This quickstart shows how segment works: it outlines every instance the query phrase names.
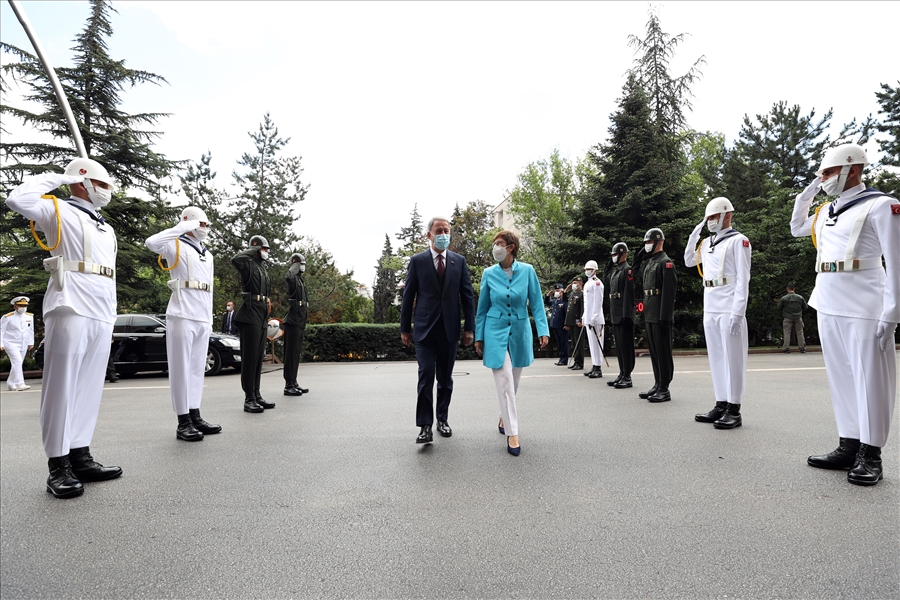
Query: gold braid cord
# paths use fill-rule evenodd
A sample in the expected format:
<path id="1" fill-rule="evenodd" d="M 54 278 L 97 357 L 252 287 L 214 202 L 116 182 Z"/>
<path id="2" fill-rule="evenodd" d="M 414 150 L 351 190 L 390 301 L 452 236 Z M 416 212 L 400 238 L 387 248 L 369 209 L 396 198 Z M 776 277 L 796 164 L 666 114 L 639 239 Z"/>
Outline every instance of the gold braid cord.
<path id="1" fill-rule="evenodd" d="M 811 234 L 812 242 L 815 248 L 817 248 L 817 240 L 815 230 L 817 220 L 820 212 L 828 203 L 827 202 L 822 204 L 816 209 L 812 223 L 811 230 Z"/>
<path id="2" fill-rule="evenodd" d="M 703 277 L 703 273 L 701 269 L 701 253 L 702 245 L 704 240 L 702 240 L 698 246 L 696 251 L 697 269 L 702 279 Z"/>
<path id="3" fill-rule="evenodd" d="M 37 233 L 35 227 L 35 223 L 32 219 L 30 223 L 31 232 L 33 236 L 40 248 L 46 251 L 51 251 L 56 249 L 59 245 L 61 241 L 61 233 L 62 229 L 61 220 L 61 216 L 57 197 L 50 195 L 43 195 L 42 199 L 51 199 L 54 204 L 57 228 L 57 239 L 55 244 L 51 248 L 42 242 Z"/>
<path id="4" fill-rule="evenodd" d="M 162 262 L 163 258 L 162 254 L 158 254 L 158 263 L 160 267 L 163 271 L 170 271 L 178 265 L 180 261 L 180 242 L 176 237 L 175 242 L 176 258 L 175 263 L 168 267 L 163 266 Z"/>

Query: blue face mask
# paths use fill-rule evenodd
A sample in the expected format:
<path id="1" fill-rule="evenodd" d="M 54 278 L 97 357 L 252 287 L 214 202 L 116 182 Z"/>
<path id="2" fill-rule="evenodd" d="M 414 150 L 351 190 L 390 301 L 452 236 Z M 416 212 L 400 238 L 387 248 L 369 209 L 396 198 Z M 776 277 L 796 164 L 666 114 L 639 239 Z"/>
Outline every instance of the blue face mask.
<path id="1" fill-rule="evenodd" d="M 448 248 L 450 241 L 450 234 L 439 234 L 434 236 L 434 246 L 438 251 L 442 251 Z"/>

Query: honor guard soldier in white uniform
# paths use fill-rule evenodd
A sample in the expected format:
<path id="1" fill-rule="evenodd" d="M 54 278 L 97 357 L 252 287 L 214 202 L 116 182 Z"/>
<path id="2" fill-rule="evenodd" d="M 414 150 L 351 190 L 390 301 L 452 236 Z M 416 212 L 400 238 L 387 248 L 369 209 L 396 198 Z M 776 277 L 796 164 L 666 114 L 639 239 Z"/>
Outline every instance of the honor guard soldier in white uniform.
<path id="1" fill-rule="evenodd" d="M 24 381 L 22 365 L 25 354 L 34 347 L 34 322 L 32 313 L 26 312 L 29 298 L 23 296 L 19 296 L 10 301 L 15 310 L 0 317 L 0 351 L 5 351 L 9 357 L 11 365 L 6 388 L 11 391 L 23 391 L 31 388 Z"/>
<path id="2" fill-rule="evenodd" d="M 604 284 L 596 275 L 598 267 L 596 261 L 590 260 L 585 265 L 585 273 L 587 280 L 584 285 L 584 312 L 582 318 L 582 325 L 588 329 L 585 334 L 588 339 L 592 365 L 592 369 L 584 375 L 590 378 L 602 378 L 602 368 L 603 356 L 601 344 L 605 322 L 602 309 L 604 296 Z"/>
<path id="3" fill-rule="evenodd" d="M 68 165 L 64 175 L 48 173 L 29 178 L 12 192 L 6 201 L 9 208 L 34 221 L 53 246 L 38 243 L 52 255 L 43 261 L 50 277 L 43 304 L 45 331 L 45 355 L 40 416 L 44 449 L 49 461 L 50 476 L 47 481 L 47 491 L 60 499 L 83 494 L 83 482 L 117 478 L 123 473 L 120 467 L 105 467 L 92 459 L 89 448 L 98 417 L 116 312 L 115 267 L 117 244 L 113 229 L 97 211 L 111 201 L 113 182 L 105 168 L 93 160 L 78 157 Z M 69 185 L 73 197 L 66 200 L 44 195 L 64 184 Z"/>
<path id="4" fill-rule="evenodd" d="M 303 277 L 306 267 L 306 259 L 301 253 L 293 253 L 290 258 L 290 266 L 285 276 L 289 302 L 288 312 L 283 321 L 284 335 L 284 369 L 283 374 L 285 381 L 284 396 L 299 396 L 310 391 L 309 389 L 301 387 L 297 379 L 303 339 L 308 318 L 309 307 L 308 292 Z"/>
<path id="5" fill-rule="evenodd" d="M 710 201 L 706 208 L 704 220 L 695 227 L 688 240 L 684 256 L 686 267 L 697 266 L 703 280 L 704 290 L 704 329 L 716 403 L 710 412 L 695 415 L 695 421 L 713 424 L 716 429 L 732 429 L 743 425 L 740 410 L 746 387 L 746 374 L 748 358 L 748 333 L 745 315 L 748 303 L 752 247 L 747 237 L 732 228 L 734 208 L 728 198 L 720 197 Z M 703 225 L 713 234 L 698 244 Z"/>
<path id="6" fill-rule="evenodd" d="M 849 469 L 848 482 L 871 487 L 883 478 L 881 451 L 887 440 L 897 394 L 897 367 L 894 334 L 900 315 L 900 201 L 862 184 L 862 170 L 869 162 L 864 150 L 856 144 L 846 144 L 828 150 L 813 182 L 796 198 L 790 230 L 795 237 L 811 236 L 817 249 L 815 286 L 808 303 L 818 311 L 818 326 L 839 437 L 839 446 L 828 454 L 808 457 L 809 466 L 828 469 Z M 825 194 L 838 197 L 810 215 L 810 207 L 820 185 Z"/>
<path id="7" fill-rule="evenodd" d="M 166 347 L 168 359 L 170 388 L 173 407 L 178 419 L 175 438 L 186 441 L 201 441 L 205 434 L 218 434 L 222 426 L 207 423 L 200 414 L 209 341 L 212 328 L 213 275 L 214 265 L 213 256 L 203 244 L 209 233 L 209 221 L 204 211 L 192 206 L 182 210 L 180 222 L 173 227 L 151 236 L 144 243 L 150 250 L 160 255 L 158 261 L 161 267 L 163 258 L 169 266 L 164 268 L 171 276 L 168 286 L 172 291 L 166 313 Z"/>

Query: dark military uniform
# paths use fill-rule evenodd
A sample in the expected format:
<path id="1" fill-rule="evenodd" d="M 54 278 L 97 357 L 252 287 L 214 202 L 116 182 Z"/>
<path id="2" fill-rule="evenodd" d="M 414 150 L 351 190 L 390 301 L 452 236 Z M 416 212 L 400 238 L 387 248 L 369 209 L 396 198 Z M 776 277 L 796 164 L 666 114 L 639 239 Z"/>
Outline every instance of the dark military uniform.
<path id="1" fill-rule="evenodd" d="M 644 297 L 644 317 L 648 342 L 655 381 L 656 394 L 668 396 L 668 387 L 673 377 L 674 363 L 672 354 L 673 334 L 672 327 L 677 278 L 674 263 L 663 250 L 643 260 L 642 268 L 642 282 Z M 647 398 L 653 400 L 654 394 Z"/>
<path id="2" fill-rule="evenodd" d="M 289 309 L 283 320 L 284 332 L 284 377 L 286 389 L 292 386 L 298 388 L 297 376 L 301 353 L 303 339 L 308 318 L 308 292 L 300 270 L 302 265 L 298 262 L 292 262 L 285 276 L 289 301 Z"/>
<path id="3" fill-rule="evenodd" d="M 565 326 L 568 327 L 570 353 L 573 358 L 573 369 L 583 368 L 584 356 L 584 341 L 583 328 L 579 326 L 584 309 L 583 300 L 583 289 L 572 290 L 569 294 L 565 319 Z"/>
<path id="4" fill-rule="evenodd" d="M 634 356 L 634 322 L 635 312 L 633 272 L 630 266 L 626 261 L 611 267 L 607 272 L 607 287 L 610 306 L 610 322 L 612 326 L 618 362 L 620 380 L 630 380 L 635 363 Z"/>
<path id="5" fill-rule="evenodd" d="M 243 302 L 234 318 L 239 328 L 241 351 L 241 382 L 246 398 L 259 398 L 261 370 L 266 348 L 266 335 L 268 316 L 268 303 L 270 292 L 270 280 L 266 269 L 258 257 L 259 247 L 251 247 L 236 254 L 232 259 L 232 263 L 239 273 L 241 280 Z"/>
<path id="6" fill-rule="evenodd" d="M 558 290 L 554 290 L 547 298 L 550 309 L 549 327 L 554 333 L 557 343 L 559 351 L 559 361 L 555 364 L 562 365 L 567 363 L 569 352 L 569 343 L 568 336 L 564 329 L 565 321 L 567 313 L 567 305 L 566 300 L 562 297 L 553 299 L 552 294 Z"/>

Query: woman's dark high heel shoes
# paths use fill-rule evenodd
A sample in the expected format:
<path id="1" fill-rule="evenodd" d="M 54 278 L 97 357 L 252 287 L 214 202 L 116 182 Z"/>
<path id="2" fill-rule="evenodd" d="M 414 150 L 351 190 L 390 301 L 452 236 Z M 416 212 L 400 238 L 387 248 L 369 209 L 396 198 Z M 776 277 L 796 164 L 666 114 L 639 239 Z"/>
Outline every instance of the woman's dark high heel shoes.
<path id="1" fill-rule="evenodd" d="M 514 448 L 510 446 L 509 445 L 509 436 L 507 436 L 507 442 L 508 446 L 507 448 L 509 453 L 514 456 L 519 456 L 520 454 L 521 448 L 519 447 Z"/>
<path id="2" fill-rule="evenodd" d="M 505 429 L 502 424 L 502 418 L 498 423 L 498 427 L 499 433 L 505 435 Z"/>

